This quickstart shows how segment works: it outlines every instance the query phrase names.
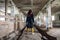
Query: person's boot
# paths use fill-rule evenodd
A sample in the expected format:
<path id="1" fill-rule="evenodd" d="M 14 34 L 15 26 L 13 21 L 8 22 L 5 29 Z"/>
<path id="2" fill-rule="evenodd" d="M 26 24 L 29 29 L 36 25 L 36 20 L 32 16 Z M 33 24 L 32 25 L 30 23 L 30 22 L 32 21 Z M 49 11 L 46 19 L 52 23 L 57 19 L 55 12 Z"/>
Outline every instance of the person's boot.
<path id="1" fill-rule="evenodd" d="M 30 30 L 30 28 L 27 28 L 27 32 L 31 31 Z"/>
<path id="2" fill-rule="evenodd" d="M 34 28 L 32 28 L 32 34 L 34 34 Z"/>

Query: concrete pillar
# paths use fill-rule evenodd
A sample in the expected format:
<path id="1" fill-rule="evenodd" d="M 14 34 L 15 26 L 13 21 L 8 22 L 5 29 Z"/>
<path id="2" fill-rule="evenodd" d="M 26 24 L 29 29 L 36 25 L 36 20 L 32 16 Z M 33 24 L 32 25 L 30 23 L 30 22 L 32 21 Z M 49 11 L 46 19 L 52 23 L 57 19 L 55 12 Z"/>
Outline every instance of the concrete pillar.
<path id="1" fill-rule="evenodd" d="M 8 21 L 7 12 L 8 4 L 8 0 L 5 0 L 5 21 L 8 22 L 7 19 Z M 7 37 L 8 39 L 9 35 L 7 32 Z M 8 28 L 9 30 L 9 25 Z M 8 30 L 7 31 L 8 33 Z"/>
<path id="2" fill-rule="evenodd" d="M 48 22 L 48 28 L 52 28 L 52 20 L 51 9 L 51 5 L 50 3 L 47 7 L 48 19 L 47 18 Z"/>
<path id="3" fill-rule="evenodd" d="M 15 16 L 14 13 L 14 6 L 12 6 L 11 9 L 11 16 Z"/>
<path id="4" fill-rule="evenodd" d="M 46 29 L 48 29 L 48 15 L 46 15 L 46 21 L 45 19 L 46 23 Z"/>
<path id="5" fill-rule="evenodd" d="M 8 0 L 5 0 L 5 15 L 6 17 L 7 15 L 7 10 L 8 4 Z M 5 17 L 5 21 L 8 19 Z"/>
<path id="6" fill-rule="evenodd" d="M 9 18 L 8 11 L 9 0 L 5 0 L 5 18 L 6 22 L 9 22 Z"/>
<path id="7" fill-rule="evenodd" d="M 11 0 L 11 16 L 15 17 L 15 5 L 13 1 Z"/>
<path id="8" fill-rule="evenodd" d="M 44 16 L 42 12 L 40 14 L 41 20 L 41 24 L 44 24 Z"/>

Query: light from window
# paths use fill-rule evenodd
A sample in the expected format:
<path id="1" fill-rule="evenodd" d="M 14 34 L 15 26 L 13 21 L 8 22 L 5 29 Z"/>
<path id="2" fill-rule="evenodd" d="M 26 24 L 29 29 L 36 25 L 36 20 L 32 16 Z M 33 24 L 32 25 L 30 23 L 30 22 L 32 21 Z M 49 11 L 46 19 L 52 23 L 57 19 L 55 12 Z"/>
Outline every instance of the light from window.
<path id="1" fill-rule="evenodd" d="M 55 16 L 52 16 L 52 21 L 56 20 L 55 19 Z"/>
<path id="2" fill-rule="evenodd" d="M 4 17 L 0 17 L 0 21 L 5 21 L 5 18 Z"/>

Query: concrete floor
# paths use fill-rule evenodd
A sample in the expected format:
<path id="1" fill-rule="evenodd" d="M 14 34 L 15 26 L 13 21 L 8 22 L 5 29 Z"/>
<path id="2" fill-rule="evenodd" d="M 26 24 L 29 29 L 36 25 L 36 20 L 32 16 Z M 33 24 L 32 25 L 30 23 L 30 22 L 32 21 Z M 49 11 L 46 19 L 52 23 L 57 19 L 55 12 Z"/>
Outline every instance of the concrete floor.
<path id="1" fill-rule="evenodd" d="M 0 25 L 0 38 L 7 35 L 13 31 L 14 31 L 13 23 L 8 24 L 10 25 L 2 24 L 4 25 Z M 12 25 L 12 26 L 11 27 L 11 25 Z"/>
<path id="2" fill-rule="evenodd" d="M 26 34 L 24 31 L 25 36 L 24 34 L 23 37 L 24 35 L 23 39 L 20 40 L 25 40 L 27 39 L 28 36 L 29 39 L 27 40 L 41 40 L 41 35 L 38 33 L 31 34 L 31 33 Z M 54 28 L 50 29 L 47 33 L 52 36 L 57 37 L 57 40 L 60 40 L 60 28 Z M 8 31 L 10 32 L 11 32 L 13 28 L 11 27 L 10 26 L 9 30 L 7 29 L 8 27 L 0 27 L 0 37 L 4 36 L 8 34 Z M 4 29 L 3 30 L 3 28 L 4 28 Z M 25 39 L 25 38 L 26 38 L 26 39 Z"/>
<path id="3" fill-rule="evenodd" d="M 57 38 L 57 40 L 60 40 L 60 28 L 53 28 L 49 30 L 47 33 L 52 36 Z M 22 37 L 23 39 L 20 40 L 25 40 L 28 39 L 29 40 L 28 38 L 31 38 L 30 40 L 33 40 L 33 39 L 38 40 L 38 39 L 41 40 L 41 35 L 39 33 L 30 34 L 28 33 L 29 35 L 26 35 L 26 32 L 25 35 L 23 35 L 23 37 Z M 27 37 L 29 37 L 27 38 Z M 39 39 L 40 38 L 40 39 Z"/>
<path id="4" fill-rule="evenodd" d="M 57 37 L 57 40 L 60 40 L 60 28 L 54 28 L 50 29 L 47 33 L 52 36 Z"/>
<path id="5" fill-rule="evenodd" d="M 41 35 L 38 33 L 32 33 L 30 32 L 26 33 L 26 32 L 21 36 L 20 40 L 41 40 Z"/>

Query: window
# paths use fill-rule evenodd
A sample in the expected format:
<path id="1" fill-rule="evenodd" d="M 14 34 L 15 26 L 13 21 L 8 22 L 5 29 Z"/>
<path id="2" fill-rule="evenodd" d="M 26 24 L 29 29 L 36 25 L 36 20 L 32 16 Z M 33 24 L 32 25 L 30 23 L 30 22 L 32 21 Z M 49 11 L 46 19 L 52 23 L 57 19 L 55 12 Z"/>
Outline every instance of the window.
<path id="1" fill-rule="evenodd" d="M 55 19 L 55 16 L 52 16 L 52 21 L 56 20 Z"/>
<path id="2" fill-rule="evenodd" d="M 0 15 L 4 16 L 6 14 L 1 12 L 0 11 Z"/>
<path id="3" fill-rule="evenodd" d="M 5 21 L 5 18 L 4 17 L 0 17 L 0 21 Z"/>
<path id="4" fill-rule="evenodd" d="M 58 16 L 58 20 L 60 20 L 60 14 L 56 15 Z"/>
<path id="5" fill-rule="evenodd" d="M 60 19 L 60 14 L 59 16 L 59 21 Z"/>

